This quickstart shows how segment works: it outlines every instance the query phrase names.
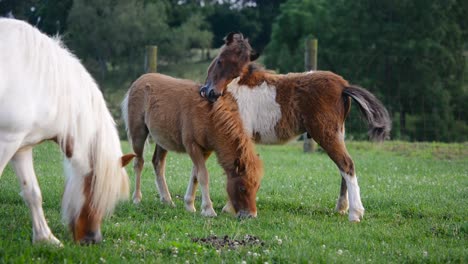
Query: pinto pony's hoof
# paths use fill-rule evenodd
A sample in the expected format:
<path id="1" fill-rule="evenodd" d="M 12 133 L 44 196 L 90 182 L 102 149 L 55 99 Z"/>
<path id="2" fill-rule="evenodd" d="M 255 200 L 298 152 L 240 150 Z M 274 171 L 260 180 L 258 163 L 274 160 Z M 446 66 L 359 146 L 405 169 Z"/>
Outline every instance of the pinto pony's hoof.
<path id="1" fill-rule="evenodd" d="M 364 212 L 364 208 L 359 208 L 361 209 L 350 210 L 349 213 L 349 221 L 352 222 L 358 223 L 359 222 L 363 219 Z"/>

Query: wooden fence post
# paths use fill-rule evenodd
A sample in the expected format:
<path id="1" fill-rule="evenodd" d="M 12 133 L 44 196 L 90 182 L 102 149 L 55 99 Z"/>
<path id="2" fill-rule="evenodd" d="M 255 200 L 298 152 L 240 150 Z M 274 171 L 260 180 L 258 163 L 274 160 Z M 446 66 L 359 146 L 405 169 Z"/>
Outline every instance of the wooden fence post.
<path id="1" fill-rule="evenodd" d="M 157 58 L 158 48 L 157 46 L 149 45 L 151 46 L 146 46 L 145 69 L 145 72 L 149 73 L 152 72 L 157 72 Z"/>
<path id="2" fill-rule="evenodd" d="M 318 41 L 317 39 L 308 37 L 305 41 L 305 69 L 306 71 L 317 70 L 317 59 Z M 306 153 L 314 152 L 316 148 L 316 144 L 315 141 L 310 138 L 309 138 L 307 133 L 304 133 L 303 136 L 303 151 Z"/>

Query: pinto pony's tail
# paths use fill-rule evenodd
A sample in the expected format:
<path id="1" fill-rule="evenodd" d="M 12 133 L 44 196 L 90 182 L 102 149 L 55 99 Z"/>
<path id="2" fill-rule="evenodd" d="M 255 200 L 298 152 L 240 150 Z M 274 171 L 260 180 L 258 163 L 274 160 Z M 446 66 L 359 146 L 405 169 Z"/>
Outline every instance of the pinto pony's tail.
<path id="1" fill-rule="evenodd" d="M 366 90 L 360 87 L 354 86 L 349 86 L 344 88 L 343 94 L 349 96 L 355 100 L 358 104 L 361 112 L 367 120 L 369 127 L 368 134 L 371 140 L 378 141 L 382 141 L 389 138 L 391 127 L 391 120 L 389 114 L 387 110 L 383 105 L 373 94 Z"/>

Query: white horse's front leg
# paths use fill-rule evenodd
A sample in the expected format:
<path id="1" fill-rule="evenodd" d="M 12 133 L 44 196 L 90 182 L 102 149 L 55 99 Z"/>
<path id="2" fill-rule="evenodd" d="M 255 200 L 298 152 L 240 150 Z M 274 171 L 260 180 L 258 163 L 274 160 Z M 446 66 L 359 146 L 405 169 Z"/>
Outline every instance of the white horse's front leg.
<path id="1" fill-rule="evenodd" d="M 53 235 L 45 219 L 42 207 L 42 197 L 38 182 L 33 167 L 32 148 L 20 151 L 14 155 L 11 161 L 15 172 L 21 186 L 21 194 L 29 208 L 32 216 L 33 232 L 33 243 L 44 242 L 60 246 L 62 246 L 61 242 Z"/>

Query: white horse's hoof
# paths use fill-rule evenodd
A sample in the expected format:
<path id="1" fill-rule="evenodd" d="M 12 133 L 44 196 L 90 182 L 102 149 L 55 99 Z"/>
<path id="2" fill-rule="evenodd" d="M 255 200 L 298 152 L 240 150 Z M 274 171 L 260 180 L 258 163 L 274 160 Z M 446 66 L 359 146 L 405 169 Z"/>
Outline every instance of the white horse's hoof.
<path id="1" fill-rule="evenodd" d="M 48 235 L 50 236 L 44 238 L 40 238 L 34 239 L 33 244 L 43 244 L 50 245 L 62 248 L 63 246 L 63 244 L 52 234 Z"/>

